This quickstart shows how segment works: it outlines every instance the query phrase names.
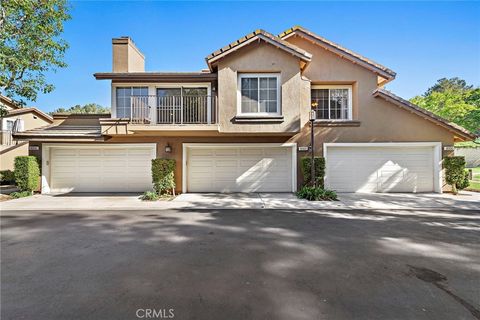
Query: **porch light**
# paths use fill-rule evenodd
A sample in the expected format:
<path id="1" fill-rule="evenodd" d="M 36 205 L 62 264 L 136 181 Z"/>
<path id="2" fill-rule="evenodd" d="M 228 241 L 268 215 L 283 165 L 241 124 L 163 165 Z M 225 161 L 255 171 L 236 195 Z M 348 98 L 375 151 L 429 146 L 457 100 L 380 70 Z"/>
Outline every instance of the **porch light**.
<path id="1" fill-rule="evenodd" d="M 171 153 L 172 152 L 172 148 L 167 142 L 167 145 L 165 147 L 165 153 Z"/>

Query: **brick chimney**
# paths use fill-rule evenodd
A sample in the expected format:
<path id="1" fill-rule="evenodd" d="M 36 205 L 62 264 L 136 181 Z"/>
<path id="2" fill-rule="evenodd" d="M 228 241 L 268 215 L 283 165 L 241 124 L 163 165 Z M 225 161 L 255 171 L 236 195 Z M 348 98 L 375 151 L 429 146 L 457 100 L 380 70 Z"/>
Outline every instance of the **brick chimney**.
<path id="1" fill-rule="evenodd" d="M 133 41 L 130 37 L 121 37 L 119 38 L 113 38 L 112 41 L 113 61 L 112 65 L 113 69 L 113 72 L 145 72 L 145 58 L 144 56 L 135 45 Z"/>

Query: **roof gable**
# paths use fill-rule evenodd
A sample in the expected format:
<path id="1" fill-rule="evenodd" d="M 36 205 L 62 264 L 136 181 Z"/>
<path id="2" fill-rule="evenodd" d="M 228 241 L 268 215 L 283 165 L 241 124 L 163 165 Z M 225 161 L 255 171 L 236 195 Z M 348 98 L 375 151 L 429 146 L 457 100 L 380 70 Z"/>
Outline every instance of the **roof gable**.
<path id="1" fill-rule="evenodd" d="M 397 106 L 407 110 L 420 116 L 427 120 L 428 120 L 447 129 L 463 140 L 473 140 L 477 138 L 475 135 L 466 129 L 439 116 L 431 112 L 413 104 L 410 102 L 396 95 L 391 92 L 384 89 L 379 88 L 374 91 L 373 94 L 374 97 L 379 97 Z"/>
<path id="2" fill-rule="evenodd" d="M 384 79 L 385 80 L 379 81 L 379 84 L 384 84 L 394 79 L 397 74 L 392 70 L 361 55 L 343 47 L 316 34 L 299 26 L 295 26 L 279 34 L 280 39 L 285 40 L 293 36 L 298 36 L 311 41 L 327 50 L 328 50 L 352 62 L 368 69 Z"/>
<path id="3" fill-rule="evenodd" d="M 27 107 L 29 108 L 21 108 L 13 110 L 8 111 L 8 114 L 5 116 L 6 118 L 12 116 L 29 113 L 33 113 L 42 118 L 48 122 L 52 123 L 53 122 L 53 118 L 47 114 L 41 111 L 36 108 L 32 107 Z"/>
<path id="4" fill-rule="evenodd" d="M 205 58 L 208 65 L 211 71 L 215 66 L 216 62 L 221 59 L 227 55 L 236 51 L 241 48 L 246 46 L 256 41 L 263 41 L 267 43 L 271 44 L 301 59 L 304 63 L 304 67 L 307 63 L 311 61 L 312 55 L 306 51 L 278 37 L 263 30 L 257 30 L 253 32 L 214 52 L 209 55 Z"/>

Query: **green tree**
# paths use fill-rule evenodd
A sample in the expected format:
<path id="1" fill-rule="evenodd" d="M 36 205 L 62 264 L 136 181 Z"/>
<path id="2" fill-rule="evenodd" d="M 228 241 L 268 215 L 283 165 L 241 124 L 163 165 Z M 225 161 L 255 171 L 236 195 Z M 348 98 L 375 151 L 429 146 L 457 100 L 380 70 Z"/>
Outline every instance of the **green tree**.
<path id="1" fill-rule="evenodd" d="M 0 88 L 3 94 L 15 99 L 24 106 L 26 100 L 36 101 L 38 93 L 50 93 L 55 87 L 46 81 L 44 73 L 65 67 L 64 56 L 68 44 L 60 37 L 63 31 L 63 23 L 70 18 L 66 0 L 0 0 Z"/>
<path id="2" fill-rule="evenodd" d="M 442 78 L 433 86 L 428 89 L 423 95 L 414 97 L 410 101 L 415 104 L 434 113 L 475 133 L 480 133 L 480 88 L 475 88 L 459 78 L 454 78 L 448 79 Z"/>
<path id="3" fill-rule="evenodd" d="M 109 113 L 110 111 L 109 109 L 95 103 L 90 103 L 82 106 L 80 105 L 76 105 L 66 109 L 64 108 L 59 108 L 53 111 L 52 113 L 59 113 L 80 114 L 96 114 Z"/>

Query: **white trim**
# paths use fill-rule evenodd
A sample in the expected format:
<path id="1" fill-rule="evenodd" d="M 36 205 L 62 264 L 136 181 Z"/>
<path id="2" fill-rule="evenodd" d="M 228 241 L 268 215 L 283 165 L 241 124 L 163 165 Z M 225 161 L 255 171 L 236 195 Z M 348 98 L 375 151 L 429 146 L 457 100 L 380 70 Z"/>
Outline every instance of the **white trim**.
<path id="1" fill-rule="evenodd" d="M 353 111 L 352 113 L 353 105 L 353 99 L 352 101 L 353 95 L 352 93 L 353 89 L 353 85 L 331 85 L 325 84 L 327 85 L 313 85 L 311 86 L 311 90 L 316 89 L 348 89 L 348 119 L 318 119 L 318 120 L 339 121 L 348 121 L 353 119 Z M 330 99 L 329 102 L 330 104 Z"/>
<path id="2" fill-rule="evenodd" d="M 238 72 L 237 77 L 237 115 L 257 117 L 267 116 L 278 115 L 278 116 L 282 114 L 281 101 L 281 73 L 258 73 Z M 255 78 L 255 77 L 259 78 L 264 77 L 275 77 L 277 80 L 277 112 L 271 113 L 265 112 L 259 113 L 261 112 L 251 113 L 242 113 L 241 98 L 241 79 L 244 78 Z M 258 81 L 258 86 L 260 85 L 260 81 Z"/>
<path id="3" fill-rule="evenodd" d="M 69 143 L 43 143 L 42 146 L 42 165 L 41 188 L 41 193 L 49 193 L 52 191 L 50 187 L 50 178 L 51 180 L 50 172 L 51 162 L 50 164 L 51 153 L 51 149 L 55 147 L 70 148 L 74 149 L 83 148 L 106 148 L 127 147 L 130 149 L 137 148 L 141 148 L 148 147 L 152 148 L 152 159 L 155 159 L 157 156 L 157 143 L 121 143 L 117 144 L 113 143 L 108 144 L 100 143 L 92 143 L 88 144 L 82 143 L 75 144 Z"/>
<path id="4" fill-rule="evenodd" d="M 434 192 L 442 193 L 442 142 L 388 142 L 386 143 L 380 142 L 376 143 L 323 143 L 323 154 L 326 164 L 328 161 L 328 147 L 433 147 L 433 170 L 434 183 L 433 181 L 434 188 Z M 326 187 L 328 187 L 328 172 L 326 169 L 324 182 Z"/>
<path id="5" fill-rule="evenodd" d="M 256 147 L 260 148 L 273 147 L 286 147 L 291 148 L 292 154 L 292 192 L 297 192 L 297 143 L 182 143 L 182 193 L 188 193 L 187 186 L 187 167 L 188 149 L 195 148 L 210 148 L 214 147 L 218 148 L 237 147 Z"/>

